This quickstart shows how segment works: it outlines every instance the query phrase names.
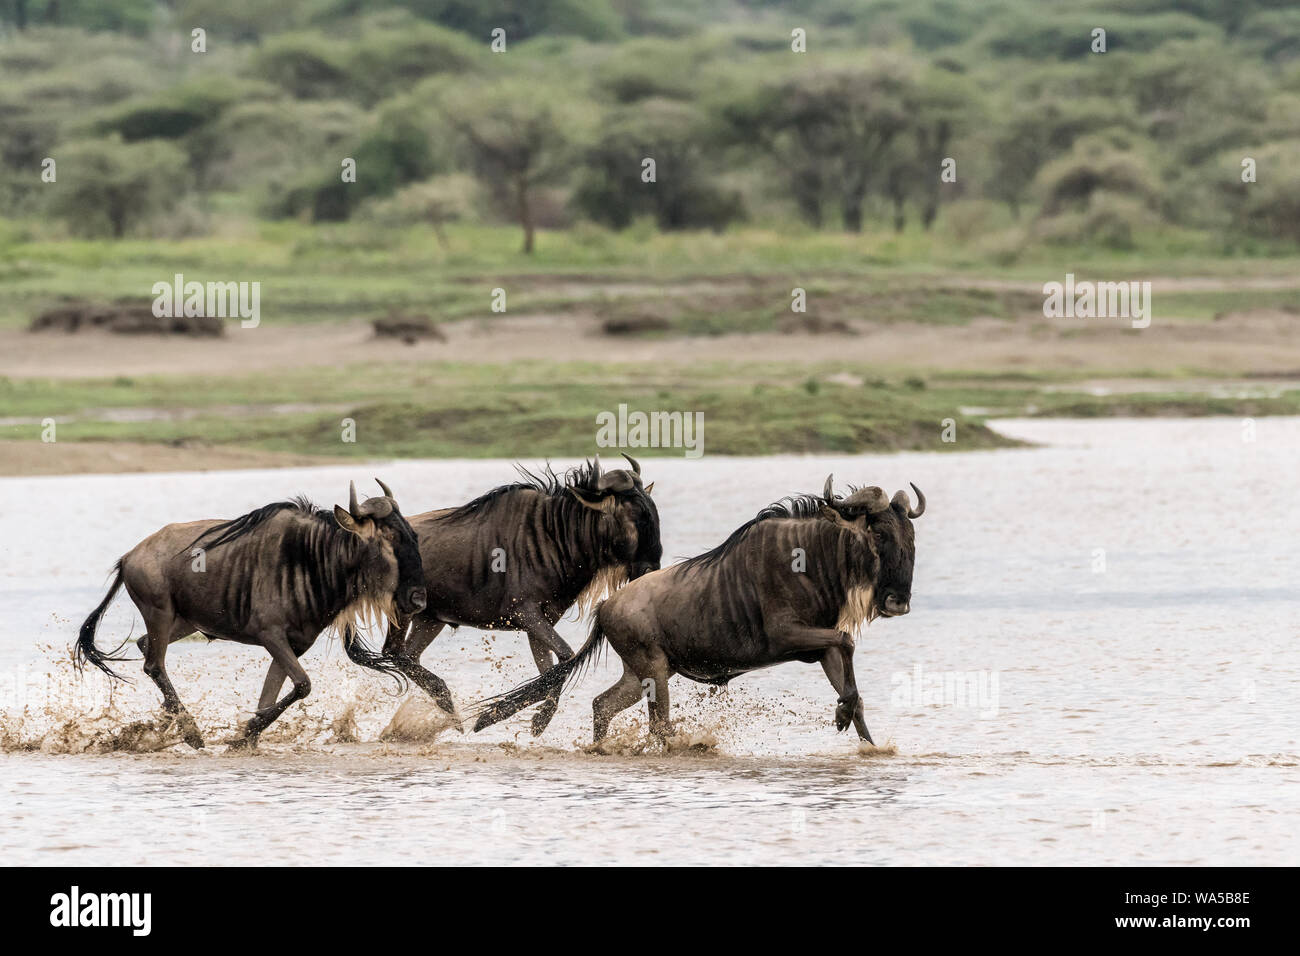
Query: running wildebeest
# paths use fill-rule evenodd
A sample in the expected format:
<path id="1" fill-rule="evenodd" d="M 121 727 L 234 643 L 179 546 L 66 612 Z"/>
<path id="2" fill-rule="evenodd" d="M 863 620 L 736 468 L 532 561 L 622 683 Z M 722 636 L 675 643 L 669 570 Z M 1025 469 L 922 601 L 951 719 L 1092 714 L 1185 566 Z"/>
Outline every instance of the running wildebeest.
<path id="1" fill-rule="evenodd" d="M 525 630 L 539 673 L 574 654 L 553 625 L 576 603 L 581 613 L 604 594 L 659 568 L 662 555 L 657 508 L 650 496 L 654 484 L 643 486 L 639 462 L 624 454 L 632 468 L 602 471 L 599 458 L 568 471 L 561 480 L 548 466 L 539 476 L 520 468 L 524 481 L 499 487 L 459 507 L 412 516 L 409 521 L 418 534 L 428 596 L 427 608 L 414 618 L 409 635 L 392 625 L 383 650 L 385 657 L 399 663 L 405 675 L 425 690 L 450 715 L 456 712 L 446 683 L 419 664 L 419 657 L 446 625 Z M 532 720 L 533 734 L 541 734 L 554 712 L 561 690 L 557 687 Z"/>
<path id="2" fill-rule="evenodd" d="M 164 710 L 175 717 L 186 743 L 201 749 L 203 739 L 166 674 L 165 658 L 169 644 L 191 633 L 265 647 L 273 659 L 256 710 L 237 744 L 249 744 L 290 705 L 310 694 L 310 681 L 298 659 L 327 627 L 341 629 L 345 649 L 352 662 L 401 678 L 397 667 L 365 646 L 355 631 L 355 624 L 368 618 L 410 616 L 426 606 L 425 588 L 416 536 L 386 485 L 378 481 L 385 495 L 359 503 L 353 483 L 348 509 L 319 510 L 304 498 L 272 503 L 233 520 L 208 520 L 166 525 L 123 556 L 115 566 L 116 575 L 105 598 L 82 625 L 76 649 L 77 663 L 90 662 L 114 679 L 122 679 L 107 663 L 122 657 L 95 648 L 95 630 L 105 610 L 122 585 L 142 615 L 147 630 L 137 643 L 144 656 L 144 671 L 162 691 Z M 293 688 L 280 701 L 275 700 L 287 676 Z"/>
<path id="3" fill-rule="evenodd" d="M 822 496 L 796 496 L 768 506 L 713 550 L 630 583 L 598 607 L 589 638 L 577 654 L 519 688 L 484 702 L 474 729 L 478 731 L 556 693 L 608 640 L 624 663 L 623 677 L 593 701 L 594 740 L 605 738 L 612 717 L 648 695 L 651 733 L 662 739 L 670 735 L 668 678 L 677 673 L 701 683 L 724 685 L 739 674 L 788 661 L 819 662 L 837 693 L 836 724 L 841 732 L 852 722 L 861 738 L 872 743 L 853 672 L 854 631 L 877 616 L 895 617 L 909 612 L 915 552 L 913 521 L 925 512 L 925 496 L 913 484 L 919 503 L 914 510 L 905 490 L 889 499 L 879 487 L 851 488 L 848 498 L 835 497 L 829 476 Z"/>

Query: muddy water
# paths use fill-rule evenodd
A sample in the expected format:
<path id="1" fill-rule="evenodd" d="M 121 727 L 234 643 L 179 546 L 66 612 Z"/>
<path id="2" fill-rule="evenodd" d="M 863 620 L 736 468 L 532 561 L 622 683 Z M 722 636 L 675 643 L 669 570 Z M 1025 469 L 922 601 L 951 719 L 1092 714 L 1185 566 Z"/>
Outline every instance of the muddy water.
<path id="1" fill-rule="evenodd" d="M 460 501 L 512 476 L 506 462 L 419 462 L 292 471 L 0 479 L 6 514 L 0 554 L 0 858 L 9 863 L 469 862 L 1216 863 L 1300 863 L 1300 662 L 1296 570 L 1300 520 L 1294 501 L 1300 419 L 1259 419 L 1252 443 L 1236 419 L 1169 422 L 1005 422 L 1002 429 L 1050 446 L 1002 452 L 846 458 L 647 460 L 663 519 L 667 559 L 709 547 L 762 505 L 786 492 L 819 490 L 825 474 L 897 488 L 914 479 L 930 496 L 930 511 L 917 523 L 918 559 L 912 614 L 871 624 L 859 641 L 857 670 L 877 751 L 833 730 L 834 695 L 817 665 L 791 665 L 739 679 L 723 692 L 673 680 L 679 738 L 668 753 L 646 745 L 643 709 L 626 712 L 606 752 L 589 753 L 590 699 L 616 676 L 610 661 L 583 680 L 540 741 L 528 736 L 527 713 L 478 736 L 448 730 L 418 699 L 404 704 L 383 681 L 350 667 L 335 643 L 321 642 L 304 660 L 315 684 L 311 699 L 288 712 L 254 755 L 231 754 L 221 744 L 254 702 L 266 663 L 261 650 L 195 642 L 173 646 L 168 665 L 211 745 L 196 754 L 157 723 L 157 694 L 134 662 L 123 667 L 137 682 L 109 697 L 97 674 L 78 682 L 65 659 L 76 626 L 102 594 L 107 567 L 127 547 L 166 520 L 232 514 L 301 490 L 327 503 L 345 496 L 348 477 L 384 476 L 410 511 Z M 528 677 L 532 666 L 521 635 L 463 630 L 442 635 L 425 657 L 465 704 Z M 126 598 L 119 598 L 101 627 L 101 646 L 141 630 Z M 586 628 L 566 621 L 560 629 L 575 646 Z"/>

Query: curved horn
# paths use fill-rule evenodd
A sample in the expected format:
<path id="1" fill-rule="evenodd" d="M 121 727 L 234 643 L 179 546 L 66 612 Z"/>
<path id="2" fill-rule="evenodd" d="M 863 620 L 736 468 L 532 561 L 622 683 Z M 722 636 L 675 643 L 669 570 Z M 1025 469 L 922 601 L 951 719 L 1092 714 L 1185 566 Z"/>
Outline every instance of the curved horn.
<path id="1" fill-rule="evenodd" d="M 924 494 L 912 483 L 911 486 L 918 496 L 918 509 L 913 509 L 906 490 L 898 490 L 891 501 L 892 505 L 900 507 L 909 517 L 914 519 L 920 517 L 925 509 Z"/>
<path id="2" fill-rule="evenodd" d="M 925 512 L 926 504 L 926 500 L 922 491 L 913 483 L 909 482 L 912 488 L 916 493 L 918 501 L 917 507 L 914 511 L 909 508 L 908 517 L 914 519 L 919 518 Z"/>
<path id="3" fill-rule="evenodd" d="M 355 518 L 360 516 L 357 494 L 355 487 L 355 482 L 350 482 L 349 507 L 349 513 Z"/>
<path id="4" fill-rule="evenodd" d="M 634 474 L 639 477 L 641 474 L 641 470 L 639 464 L 636 459 L 625 453 L 621 454 L 629 463 L 632 466 Z"/>
<path id="5" fill-rule="evenodd" d="M 598 477 L 602 472 L 602 470 L 599 458 L 598 452 L 594 457 L 594 463 L 595 473 Z"/>
<path id="6" fill-rule="evenodd" d="M 834 499 L 833 494 L 833 473 L 828 475 L 825 484 L 823 492 L 823 497 L 828 504 L 833 503 Z"/>
<path id="7" fill-rule="evenodd" d="M 390 488 L 381 480 L 376 477 L 375 480 L 376 482 L 387 497 L 395 500 L 395 496 Z"/>

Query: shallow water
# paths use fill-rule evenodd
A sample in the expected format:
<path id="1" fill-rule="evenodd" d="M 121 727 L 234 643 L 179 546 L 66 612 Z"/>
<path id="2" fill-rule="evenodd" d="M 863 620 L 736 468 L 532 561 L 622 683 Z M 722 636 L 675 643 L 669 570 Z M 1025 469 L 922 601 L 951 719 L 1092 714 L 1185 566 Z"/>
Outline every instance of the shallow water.
<path id="1" fill-rule="evenodd" d="M 157 693 L 133 662 L 122 666 L 137 682 L 109 698 L 99 674 L 76 680 L 65 658 L 77 625 L 103 594 L 107 567 L 140 538 L 169 520 L 228 515 L 301 491 L 330 503 L 374 471 L 391 484 L 408 512 L 457 502 L 513 477 L 507 462 L 416 462 L 264 472 L 0 479 L 7 515 L 0 560 L 0 793 L 0 858 L 9 863 L 284 863 L 677 862 L 1297 864 L 1300 860 L 1300 658 L 1294 570 L 1300 526 L 1291 488 L 1300 465 L 1300 419 L 1260 419 L 1249 443 L 1237 418 L 1180 421 L 1002 422 L 1002 430 L 1052 447 L 992 452 L 817 458 L 644 460 L 662 515 L 666 561 L 713 545 L 766 502 L 793 491 L 819 491 L 826 474 L 894 489 L 915 480 L 931 501 L 917 527 L 918 555 L 911 615 L 872 623 L 858 640 L 857 673 L 878 752 L 833 729 L 834 694 L 817 665 L 790 665 L 743 677 L 721 692 L 673 679 L 678 745 L 667 754 L 645 744 L 643 707 L 622 714 L 610 753 L 588 753 L 591 699 L 618 674 L 611 660 L 582 680 L 540 741 L 529 737 L 527 712 L 478 736 L 449 730 L 425 742 L 379 740 L 402 702 L 383 681 L 349 665 L 334 642 L 321 641 L 305 658 L 314 693 L 273 727 L 256 755 L 229 753 L 220 743 L 252 707 L 267 661 L 262 650 L 190 641 L 171 648 L 168 669 L 210 742 L 199 754 L 139 724 L 157 718 Z M 527 678 L 533 669 L 522 635 L 445 631 L 424 658 L 465 704 Z M 99 643 L 107 648 L 142 627 L 124 595 L 104 618 Z M 559 630 L 576 647 L 586 625 L 567 620 Z"/>

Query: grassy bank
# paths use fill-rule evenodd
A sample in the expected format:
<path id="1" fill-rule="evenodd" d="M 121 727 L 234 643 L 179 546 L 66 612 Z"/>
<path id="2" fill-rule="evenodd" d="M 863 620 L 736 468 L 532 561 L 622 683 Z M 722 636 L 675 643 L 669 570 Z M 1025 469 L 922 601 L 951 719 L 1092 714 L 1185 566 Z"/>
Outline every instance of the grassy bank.
<path id="1" fill-rule="evenodd" d="M 0 426 L 0 439 L 39 441 L 43 419 L 56 419 L 58 442 L 147 443 L 183 448 L 222 447 L 337 459 L 403 457 L 510 457 L 583 456 L 596 451 L 597 416 L 625 404 L 631 410 L 703 413 L 703 451 L 708 454 L 847 453 L 905 450 L 964 451 L 1015 444 L 984 425 L 987 419 L 1000 416 L 1241 415 L 1300 414 L 1300 388 L 1250 391 L 1180 389 L 1176 382 L 1139 393 L 1100 395 L 1031 376 L 1008 379 L 896 376 L 846 363 L 811 368 L 780 363 L 715 364 L 669 369 L 577 363 L 499 366 L 429 363 L 324 370 L 300 369 L 233 377 L 165 377 L 62 381 L 0 381 L 0 404 L 13 424 Z M 681 448 L 645 449 L 645 455 L 683 455 Z M 355 441 L 345 441 L 345 419 L 355 423 Z M 953 423 L 955 441 L 943 441 L 945 421 Z"/>
<path id="2" fill-rule="evenodd" d="M 597 416 L 625 404 L 630 410 L 702 413 L 704 452 L 726 454 L 951 448 L 939 440 L 942 419 L 958 421 L 961 448 L 999 447 L 1009 442 L 959 412 L 958 406 L 978 393 L 954 387 L 931 391 L 918 384 L 880 379 L 845 386 L 801 367 L 773 365 L 712 365 L 667 370 L 583 364 L 490 366 L 431 363 L 424 365 L 368 366 L 326 371 L 305 369 L 230 378 L 156 378 L 58 382 L 34 380 L 0 383 L 0 398 L 10 417 L 24 422 L 0 428 L 0 438 L 38 438 L 41 419 L 56 418 L 59 441 L 118 441 L 226 445 L 335 457 L 522 457 L 586 455 L 596 450 Z M 345 418 L 355 422 L 355 441 L 343 441 Z"/>
<path id="3" fill-rule="evenodd" d="M 445 247 L 428 228 L 383 229 L 363 224 L 242 223 L 228 235 L 178 240 L 53 240 L 21 224 L 0 220 L 0 326 L 24 327 L 35 314 L 65 298 L 149 300 L 153 284 L 181 273 L 193 281 L 260 281 L 262 319 L 269 322 L 306 322 L 374 315 L 391 308 L 421 310 L 439 322 L 476 316 L 492 320 L 492 289 L 506 289 L 509 316 L 582 310 L 604 317 L 649 314 L 666 317 L 675 331 L 691 334 L 765 330 L 790 313 L 791 289 L 801 286 L 809 295 L 809 313 L 827 319 L 960 323 L 979 316 L 1006 318 L 1042 311 L 1041 284 L 1072 271 L 1078 278 L 1127 279 L 1194 276 L 1233 282 L 1291 283 L 1289 288 L 1173 289 L 1162 291 L 1159 307 L 1163 318 L 1205 320 L 1225 311 L 1258 308 L 1300 308 L 1296 256 L 1225 256 L 1206 235 L 1150 232 L 1131 251 L 1026 243 L 1010 254 L 915 229 L 901 234 L 885 231 L 853 235 L 752 228 L 722 233 L 613 232 L 589 225 L 541 235 L 536 256 L 520 255 L 516 231 L 508 227 L 450 226 Z"/>

